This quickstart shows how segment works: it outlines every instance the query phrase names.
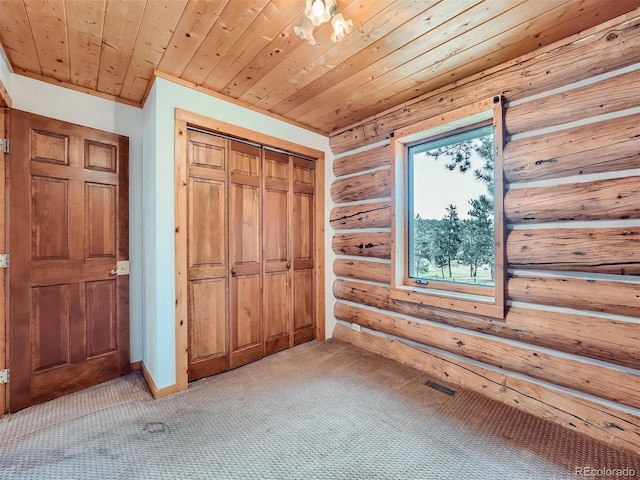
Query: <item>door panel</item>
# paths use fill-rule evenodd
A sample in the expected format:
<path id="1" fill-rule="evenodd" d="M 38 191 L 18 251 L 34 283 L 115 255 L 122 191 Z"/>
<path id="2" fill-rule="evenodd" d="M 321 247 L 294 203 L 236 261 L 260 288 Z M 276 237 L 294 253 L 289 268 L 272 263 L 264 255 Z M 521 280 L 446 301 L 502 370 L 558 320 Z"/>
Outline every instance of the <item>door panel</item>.
<path id="1" fill-rule="evenodd" d="M 38 287 L 32 288 L 31 333 L 31 342 L 32 368 L 34 373 L 40 372 L 47 369 L 70 363 L 70 349 L 69 322 L 71 310 L 70 305 L 70 291 L 69 284 Z"/>
<path id="2" fill-rule="evenodd" d="M 225 222 L 226 210 L 225 206 L 226 200 L 225 195 L 226 191 L 225 183 L 219 181 L 199 179 L 191 179 L 190 186 L 190 204 L 194 206 L 190 221 L 190 228 L 189 257 L 191 261 L 190 267 L 197 267 L 208 270 L 218 267 L 226 268 L 226 252 L 225 243 L 221 237 L 226 234 Z M 223 276 L 227 273 L 223 271 L 218 276 Z"/>
<path id="3" fill-rule="evenodd" d="M 229 228 L 231 280 L 230 287 L 230 369 L 260 358 L 264 353 L 262 338 L 262 314 L 261 303 L 262 257 L 261 252 L 262 236 L 260 178 L 261 164 L 260 148 L 230 140 L 230 171 Z"/>
<path id="4" fill-rule="evenodd" d="M 289 271 L 266 273 L 264 279 L 264 311 L 265 333 L 265 354 L 268 355 L 290 347 L 291 317 L 291 307 Z"/>
<path id="5" fill-rule="evenodd" d="M 227 318 L 228 275 L 227 171 L 228 140 L 208 134 L 189 130 L 187 153 L 189 168 L 189 183 L 187 204 L 188 226 L 187 256 L 189 285 L 188 334 L 188 379 L 191 381 L 227 370 L 229 365 L 228 332 Z"/>
<path id="6" fill-rule="evenodd" d="M 10 170 L 11 181 L 10 232 L 11 267 L 10 272 L 10 364 L 12 380 L 10 384 L 10 407 L 12 411 L 108 380 L 129 372 L 128 278 L 113 276 L 118 258 L 128 260 L 128 140 L 124 137 L 17 111 L 12 111 Z"/>
<path id="7" fill-rule="evenodd" d="M 89 357 L 117 351 L 117 331 L 116 312 L 115 308 L 116 302 L 116 284 L 115 280 L 101 280 L 97 281 L 86 282 L 86 290 L 87 338 L 87 357 Z"/>
<path id="8" fill-rule="evenodd" d="M 85 152 L 85 168 L 89 169 L 115 173 L 117 170 L 117 149 L 115 145 L 109 144 L 105 144 L 89 140 L 85 140 L 84 144 Z"/>
<path id="9" fill-rule="evenodd" d="M 116 232 L 114 223 L 112 220 L 116 215 L 117 187 L 113 185 L 106 185 L 86 182 L 85 187 L 85 204 L 87 211 L 85 225 L 85 237 L 87 240 L 87 245 L 86 258 L 99 258 L 104 257 L 111 258 L 115 258 L 116 254 Z"/>
<path id="10" fill-rule="evenodd" d="M 69 223 L 69 185 L 66 179 L 46 177 L 31 177 L 31 191 L 32 235 L 31 239 L 32 251 L 32 258 L 36 260 L 53 259 L 69 259 L 68 233 L 70 228 Z"/>
<path id="11" fill-rule="evenodd" d="M 227 283 L 226 277 L 201 280 L 190 281 L 190 306 L 189 353 L 190 360 L 189 377 L 192 380 L 223 371 L 228 368 L 228 360 L 226 311 Z"/>
<path id="12" fill-rule="evenodd" d="M 291 284 L 291 230 L 290 191 L 291 167 L 290 156 L 281 153 L 265 150 L 263 163 L 264 177 L 263 210 L 264 238 L 264 298 L 263 307 L 265 335 L 265 351 L 266 355 L 288 348 L 292 345 Z"/>
<path id="13" fill-rule="evenodd" d="M 294 202 L 293 215 L 294 241 L 293 261 L 294 277 L 293 282 L 294 296 L 294 337 L 293 344 L 297 345 L 315 338 L 315 313 L 314 309 L 315 289 L 314 273 L 315 263 L 315 253 L 314 206 L 315 166 L 313 162 L 300 159 L 294 159 L 293 178 Z"/>

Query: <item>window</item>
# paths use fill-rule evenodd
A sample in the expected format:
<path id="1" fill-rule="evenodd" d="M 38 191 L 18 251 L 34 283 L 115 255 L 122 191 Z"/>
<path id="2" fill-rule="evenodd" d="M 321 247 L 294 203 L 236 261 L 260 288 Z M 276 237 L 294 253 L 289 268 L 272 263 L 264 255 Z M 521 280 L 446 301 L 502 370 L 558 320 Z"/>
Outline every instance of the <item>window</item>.
<path id="1" fill-rule="evenodd" d="M 394 221 L 392 266 L 394 271 L 393 298 L 422 304 L 502 318 L 504 314 L 504 241 L 502 164 L 502 102 L 499 96 L 404 129 L 394 139 Z"/>

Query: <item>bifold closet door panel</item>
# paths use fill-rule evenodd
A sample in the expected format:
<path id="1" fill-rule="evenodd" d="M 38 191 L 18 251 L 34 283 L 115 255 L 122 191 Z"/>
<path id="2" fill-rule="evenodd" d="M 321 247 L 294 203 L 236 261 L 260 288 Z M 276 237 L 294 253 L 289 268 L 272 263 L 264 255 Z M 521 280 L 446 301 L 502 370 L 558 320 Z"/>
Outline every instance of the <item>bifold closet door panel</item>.
<path id="1" fill-rule="evenodd" d="M 315 339 L 315 277 L 314 273 L 315 263 L 315 240 L 314 220 L 315 162 L 294 158 L 293 163 L 293 216 L 292 220 L 293 232 L 293 273 L 294 337 L 294 346 Z"/>
<path id="2" fill-rule="evenodd" d="M 227 158 L 228 140 L 202 133 L 189 131 L 188 138 L 189 181 L 188 190 L 188 256 L 189 308 L 188 312 L 189 348 L 189 381 L 224 371 L 228 368 L 227 301 L 228 291 L 227 197 Z"/>
<path id="3" fill-rule="evenodd" d="M 264 186 L 263 190 L 264 262 L 264 270 L 263 283 L 264 287 L 263 310 L 265 349 L 266 355 L 289 348 L 292 344 L 292 302 L 291 279 L 291 203 L 290 199 L 291 159 L 288 155 L 271 151 L 265 149 L 263 163 Z"/>
<path id="4" fill-rule="evenodd" d="M 230 140 L 229 161 L 229 228 L 230 298 L 230 368 L 234 368 L 262 357 L 264 353 L 262 325 L 262 257 L 261 186 L 261 156 L 259 147 Z"/>

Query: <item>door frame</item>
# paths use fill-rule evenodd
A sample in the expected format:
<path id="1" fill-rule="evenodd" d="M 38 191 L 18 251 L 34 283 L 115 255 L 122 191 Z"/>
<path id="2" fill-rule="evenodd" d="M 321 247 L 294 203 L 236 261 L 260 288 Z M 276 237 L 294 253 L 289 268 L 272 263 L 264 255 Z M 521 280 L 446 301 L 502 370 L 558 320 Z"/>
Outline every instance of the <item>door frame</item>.
<path id="1" fill-rule="evenodd" d="M 7 368 L 9 352 L 7 346 L 9 345 L 8 338 L 8 318 L 7 269 L 0 269 L 0 288 L 2 292 L 0 296 L 0 370 Z M 0 253 L 7 253 L 7 244 L 8 208 L 9 204 L 7 195 L 8 189 L 8 170 L 7 166 L 8 162 L 8 154 L 1 154 L 0 169 L 0 209 L 2 209 L 0 216 Z M 9 120 L 8 109 L 10 106 L 10 100 L 8 96 L 5 98 L 3 94 L 4 87 L 0 81 L 0 138 L 8 138 L 8 124 Z M 8 395 L 9 389 L 6 384 L 0 384 L 0 417 L 4 415 L 7 411 L 8 403 Z"/>
<path id="2" fill-rule="evenodd" d="M 316 336 L 318 340 L 325 340 L 325 156 L 324 152 L 268 135 L 181 109 L 175 108 L 175 143 L 174 160 L 175 202 L 174 206 L 175 216 L 175 280 L 176 290 L 175 319 L 176 363 L 176 379 L 175 392 L 185 390 L 188 385 L 188 271 L 187 248 L 188 219 L 187 204 L 188 167 L 187 158 L 187 127 L 194 127 L 212 132 L 247 140 L 266 146 L 295 153 L 315 160 L 315 213 L 314 217 L 315 229 L 315 314 Z"/>

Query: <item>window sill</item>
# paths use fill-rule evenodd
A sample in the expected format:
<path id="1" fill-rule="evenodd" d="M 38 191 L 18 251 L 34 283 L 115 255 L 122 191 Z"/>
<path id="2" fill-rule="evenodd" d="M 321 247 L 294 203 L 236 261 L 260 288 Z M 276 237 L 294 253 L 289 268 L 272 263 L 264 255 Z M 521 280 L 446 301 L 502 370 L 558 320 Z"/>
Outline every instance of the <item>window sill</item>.
<path id="1" fill-rule="evenodd" d="M 471 295 L 451 293 L 451 294 L 438 291 L 429 292 L 422 289 L 403 285 L 391 289 L 390 293 L 391 299 L 417 304 L 424 306 L 434 307 L 466 313 L 470 313 L 500 319 L 504 319 L 504 305 L 496 304 L 494 298 Z"/>

